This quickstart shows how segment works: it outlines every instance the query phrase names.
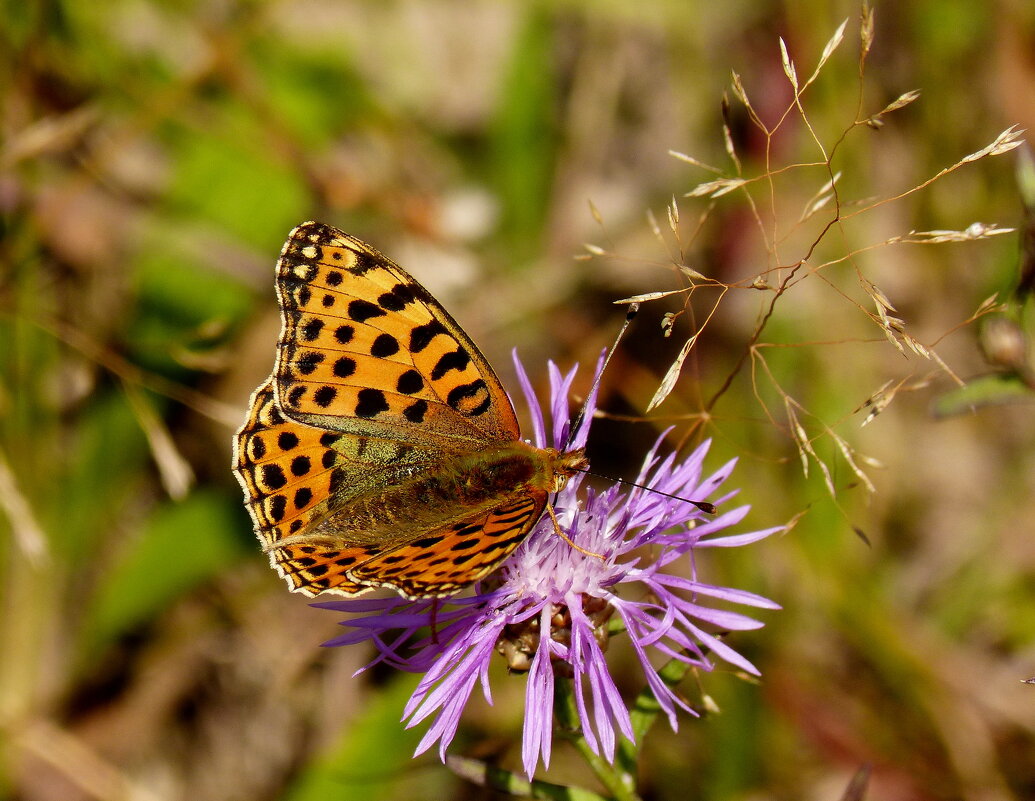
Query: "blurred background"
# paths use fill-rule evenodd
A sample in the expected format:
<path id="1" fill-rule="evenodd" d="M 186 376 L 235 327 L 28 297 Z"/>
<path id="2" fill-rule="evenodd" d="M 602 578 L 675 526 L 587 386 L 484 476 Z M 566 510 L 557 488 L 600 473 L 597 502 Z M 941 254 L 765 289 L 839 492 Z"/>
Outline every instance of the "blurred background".
<path id="1" fill-rule="evenodd" d="M 1035 130 L 1035 7 L 1022 1 L 925 0 L 876 6 L 875 38 L 860 82 L 860 7 L 856 2 L 454 2 L 42 0 L 5 4 L 0 23 L 0 210 L 0 797 L 33 801 L 105 799 L 495 798 L 457 779 L 431 755 L 410 759 L 423 727 L 404 732 L 398 718 L 416 679 L 377 670 L 352 678 L 370 652 L 317 647 L 337 632 L 336 617 L 287 592 L 257 547 L 230 465 L 230 442 L 252 391 L 271 371 L 279 323 L 272 268 L 289 229 L 307 218 L 331 223 L 371 243 L 415 274 L 455 315 L 513 389 L 512 347 L 542 386 L 546 359 L 586 365 L 615 335 L 626 296 L 706 285 L 647 303 L 611 367 L 590 453 L 597 472 L 630 477 L 657 434 L 669 425 L 674 449 L 712 437 L 711 467 L 739 458 L 732 482 L 753 510 L 741 530 L 796 523 L 784 536 L 701 559 L 703 578 L 770 596 L 785 609 L 762 615 L 766 628 L 730 639 L 762 669 L 759 683 L 722 669 L 683 684 L 691 704 L 709 696 L 719 711 L 649 733 L 640 784 L 647 799 L 838 799 L 859 766 L 873 765 L 870 799 L 1033 799 L 1035 791 L 1035 661 L 1035 546 L 1032 406 L 1025 401 L 963 410 L 953 394 L 977 377 L 1018 370 L 1027 326 L 1017 285 L 1020 234 L 949 244 L 885 244 L 912 231 L 964 230 L 975 221 L 1024 228 L 1016 152 L 975 161 L 914 193 L 908 192 L 1014 125 Z M 524 684 L 499 662 L 493 707 L 473 701 L 452 751 L 517 768 Z M 802 84 L 844 18 L 845 38 L 801 100 L 807 121 L 793 108 L 777 37 L 783 37 Z M 682 197 L 701 182 L 738 174 L 724 144 L 722 94 L 728 131 L 744 176 L 764 179 L 716 199 Z M 991 365 L 979 346 L 980 327 L 994 317 L 1008 325 L 1014 356 Z M 547 780 L 596 786 L 571 750 L 558 744 Z M 683 344 L 703 327 L 666 401 L 644 413 Z M 637 670 L 619 639 L 609 655 L 629 697 L 639 689 Z M 839 203 L 802 214 L 836 171 L 843 222 L 826 229 Z M 914 88 L 923 95 L 874 126 L 855 125 Z M 731 69 L 738 75 L 766 134 L 731 91 Z M 903 323 L 880 323 L 873 298 L 879 290 Z M 975 323 L 980 304 L 998 293 L 1006 308 Z M 718 174 L 669 155 L 672 149 L 719 168 Z M 938 358 L 910 349 L 905 332 Z"/>

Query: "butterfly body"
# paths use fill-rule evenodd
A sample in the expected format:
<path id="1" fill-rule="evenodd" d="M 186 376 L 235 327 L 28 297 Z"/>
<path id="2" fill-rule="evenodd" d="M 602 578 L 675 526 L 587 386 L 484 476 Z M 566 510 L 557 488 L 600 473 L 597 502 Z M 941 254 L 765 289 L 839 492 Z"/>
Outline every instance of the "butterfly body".
<path id="1" fill-rule="evenodd" d="M 406 272 L 371 247 L 329 226 L 305 222 L 291 233 L 276 268 L 283 323 L 273 375 L 253 394 L 248 418 L 235 439 L 234 464 L 257 533 L 274 566 L 294 590 L 310 595 L 325 591 L 352 596 L 383 585 L 412 598 L 447 596 L 490 573 L 519 545 L 543 513 L 549 493 L 562 488 L 572 474 L 588 465 L 582 452 L 541 449 L 522 441 L 510 399 L 482 354 L 438 302 Z"/>
<path id="2" fill-rule="evenodd" d="M 305 532 L 280 539 L 277 544 L 325 544 L 344 548 L 355 544 L 375 544 L 381 546 L 404 542 L 412 530 L 432 531 L 452 525 L 472 515 L 484 514 L 501 505 L 533 494 L 545 494 L 572 475 L 572 469 L 588 467 L 580 449 L 564 455 L 553 449 L 541 449 L 519 441 L 480 451 L 456 454 L 434 460 L 433 465 L 397 466 L 390 480 L 382 474 L 367 491 L 357 492 L 354 484 L 346 496 L 332 496 L 329 502 L 329 514 Z"/>

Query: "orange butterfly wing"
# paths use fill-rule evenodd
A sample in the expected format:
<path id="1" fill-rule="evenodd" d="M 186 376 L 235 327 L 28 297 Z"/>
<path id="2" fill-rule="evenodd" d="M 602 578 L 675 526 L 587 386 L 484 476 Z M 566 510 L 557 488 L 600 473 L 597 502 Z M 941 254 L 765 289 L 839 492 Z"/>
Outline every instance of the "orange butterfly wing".
<path id="1" fill-rule="evenodd" d="M 525 538 L 542 514 L 547 500 L 547 492 L 539 491 L 509 501 L 487 513 L 481 513 L 428 533 L 419 539 L 370 558 L 350 571 L 350 575 L 357 581 L 391 586 L 410 598 L 452 594 L 493 571 Z"/>
<path id="2" fill-rule="evenodd" d="M 377 251 L 336 229 L 317 223 L 305 223 L 294 231 L 285 246 L 277 268 L 277 288 L 284 318 L 275 371 L 278 405 L 291 418 L 308 425 L 369 435 L 381 432 L 424 441 L 433 436 L 449 439 L 510 442 L 520 437 L 518 423 L 505 389 L 480 351 L 439 303 L 412 277 Z"/>
<path id="3" fill-rule="evenodd" d="M 326 591 L 352 596 L 383 585 L 412 598 L 449 595 L 488 574 L 516 548 L 541 516 L 548 496 L 544 487 L 500 487 L 488 508 L 468 508 L 458 500 L 434 498 L 436 525 L 424 525 L 390 516 L 387 499 L 402 486 L 422 476 L 449 475 L 450 460 L 478 455 L 520 439 L 517 421 L 508 396 L 481 352 L 433 297 L 406 272 L 372 248 L 330 226 L 305 222 L 291 233 L 276 268 L 283 323 L 274 373 L 253 395 L 250 413 L 235 441 L 234 465 L 258 536 L 277 570 L 293 590 L 312 595 Z M 372 534 L 349 527 L 353 510 L 377 505 L 385 497 L 385 518 Z M 528 459 L 534 464 L 544 452 L 528 448 Z"/>

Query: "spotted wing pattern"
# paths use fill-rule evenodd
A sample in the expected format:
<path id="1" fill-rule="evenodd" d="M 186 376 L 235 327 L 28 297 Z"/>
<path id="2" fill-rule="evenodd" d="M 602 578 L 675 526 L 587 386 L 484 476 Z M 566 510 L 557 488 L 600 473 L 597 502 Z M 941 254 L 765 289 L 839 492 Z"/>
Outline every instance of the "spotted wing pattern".
<path id="1" fill-rule="evenodd" d="M 299 425 L 283 416 L 274 402 L 272 380 L 268 379 L 253 395 L 248 421 L 238 433 L 235 443 L 235 470 L 245 490 L 247 505 L 260 540 L 267 549 L 280 540 L 327 514 L 328 501 L 334 490 L 332 483 L 333 469 L 341 458 L 332 447 L 341 436 L 337 433 Z"/>
<path id="2" fill-rule="evenodd" d="M 277 287 L 284 318 L 275 372 L 278 406 L 291 418 L 302 423 L 340 431 L 392 431 L 396 436 L 423 439 L 434 434 L 455 439 L 513 441 L 519 437 L 519 428 L 507 394 L 480 351 L 435 299 L 401 268 L 370 247 L 332 227 L 317 223 L 305 223 L 294 231 L 285 246 L 277 266 Z"/>
<path id="3" fill-rule="evenodd" d="M 235 440 L 235 471 L 245 492 L 246 504 L 261 543 L 270 554 L 271 564 L 293 589 L 311 595 L 328 589 L 348 595 L 361 592 L 365 586 L 352 581 L 346 574 L 346 566 L 378 553 L 378 549 L 354 549 L 362 552 L 342 554 L 341 549 L 323 544 L 298 544 L 287 547 L 275 547 L 277 543 L 328 517 L 331 501 L 341 481 L 342 469 L 349 464 L 335 447 L 342 438 L 341 434 L 298 424 L 284 417 L 275 405 L 272 376 L 253 395 L 248 419 Z M 321 564 L 314 575 L 308 569 Z"/>
<path id="4" fill-rule="evenodd" d="M 499 504 L 488 510 L 468 510 L 458 501 L 442 509 L 443 526 L 426 528 L 401 524 L 383 537 L 341 535 L 336 526 L 358 502 L 369 506 L 410 476 L 432 473 L 453 455 L 478 453 L 496 444 L 513 442 L 521 437 L 509 398 L 483 355 L 435 299 L 401 268 L 365 244 L 327 225 L 306 222 L 290 234 L 276 269 L 283 324 L 274 374 L 254 392 L 248 417 L 235 439 L 234 464 L 256 532 L 276 569 L 293 590 L 309 595 L 327 592 L 353 596 L 379 586 L 391 587 L 411 598 L 447 596 L 488 574 L 517 547 L 542 514 L 547 498 L 546 489 L 532 488 L 515 494 L 513 488 L 499 487 Z"/>

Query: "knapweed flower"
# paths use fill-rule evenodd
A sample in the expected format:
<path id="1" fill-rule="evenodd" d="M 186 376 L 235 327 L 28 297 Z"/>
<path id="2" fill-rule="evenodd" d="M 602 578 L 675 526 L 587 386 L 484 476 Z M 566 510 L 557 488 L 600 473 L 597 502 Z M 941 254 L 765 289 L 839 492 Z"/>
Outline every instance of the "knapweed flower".
<path id="1" fill-rule="evenodd" d="M 613 486 L 603 491 L 579 490 L 584 477 L 577 474 L 552 501 L 559 524 L 571 543 L 559 536 L 547 514 L 513 555 L 469 597 L 413 601 L 400 598 L 333 601 L 315 606 L 360 614 L 341 623 L 351 630 L 325 644 L 332 647 L 370 640 L 379 652 L 374 662 L 425 674 L 404 710 L 407 727 L 435 717 L 416 751 L 419 755 L 437 742 L 442 759 L 456 732 L 462 712 L 477 683 L 490 704 L 489 667 L 498 651 L 513 671 L 527 672 L 522 756 L 525 773 L 531 777 L 540 758 L 548 768 L 551 753 L 555 680 L 571 680 L 583 736 L 593 751 L 613 762 L 617 731 L 632 740 L 633 732 L 629 711 L 610 674 L 605 657 L 611 617 L 620 620 L 656 699 L 675 730 L 678 708 L 694 713 L 661 679 L 650 659 L 650 651 L 710 671 L 713 656 L 751 674 L 759 673 L 750 662 L 705 628 L 733 631 L 759 628 L 762 624 L 742 614 L 708 607 L 707 598 L 773 610 L 778 605 L 755 594 L 705 583 L 697 578 L 693 556 L 696 549 L 747 545 L 781 529 L 776 528 L 735 535 L 716 536 L 741 521 L 749 509 L 744 505 L 709 518 L 687 499 L 712 502 L 721 507 L 735 492 L 713 498 L 732 470 L 734 461 L 702 479 L 702 465 L 709 443 L 699 446 L 685 461 L 659 456 L 660 437 L 646 458 L 636 482 L 648 489 Z M 596 402 L 591 396 L 577 431 L 569 438 L 568 392 L 577 370 L 564 375 L 550 364 L 550 432 L 526 374 L 515 354 L 515 365 L 531 412 L 536 446 L 566 449 L 585 446 Z M 689 564 L 683 576 L 665 572 L 665 568 L 685 558 Z"/>

